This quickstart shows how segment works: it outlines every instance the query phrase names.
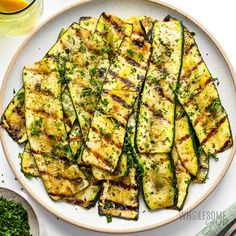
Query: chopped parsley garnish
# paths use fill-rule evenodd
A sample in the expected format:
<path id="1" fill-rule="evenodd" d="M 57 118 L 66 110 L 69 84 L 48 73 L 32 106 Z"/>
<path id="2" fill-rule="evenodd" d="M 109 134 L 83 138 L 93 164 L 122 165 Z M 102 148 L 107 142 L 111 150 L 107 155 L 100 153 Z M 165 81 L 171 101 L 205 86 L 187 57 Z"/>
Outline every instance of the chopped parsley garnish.
<path id="1" fill-rule="evenodd" d="M 219 86 L 220 82 L 218 78 L 216 77 L 217 78 L 213 78 L 213 79 L 217 86 Z"/>
<path id="2" fill-rule="evenodd" d="M 107 98 L 103 98 L 105 99 L 101 100 L 101 103 L 106 106 L 107 104 L 108 106 L 109 102 Z"/>
<path id="3" fill-rule="evenodd" d="M 106 202 L 104 205 L 104 209 L 109 209 L 113 207 L 113 204 L 110 202 Z"/>
<path id="4" fill-rule="evenodd" d="M 18 93 L 17 96 L 18 100 L 20 100 L 24 99 L 25 94 L 23 90 L 22 92 Z"/>
<path id="5" fill-rule="evenodd" d="M 26 178 L 29 179 L 31 179 L 36 176 L 32 175 L 34 174 L 28 173 L 23 173 Z"/>
<path id="6" fill-rule="evenodd" d="M 112 221 L 112 215 L 108 214 L 107 216 L 106 214 L 107 223 L 113 222 Z"/>
<path id="7" fill-rule="evenodd" d="M 39 135 L 41 132 L 42 118 L 39 119 L 35 121 L 31 130 L 31 135 L 35 136 L 39 136 Z"/>
<path id="8" fill-rule="evenodd" d="M 30 236 L 30 227 L 28 221 L 28 216 L 27 212 L 20 203 L 17 203 L 13 201 L 8 200 L 0 196 L 0 235 L 9 235 Z"/>
<path id="9" fill-rule="evenodd" d="M 212 154 L 210 155 L 208 156 L 216 161 L 218 161 L 218 157 L 214 154 Z"/>
<path id="10" fill-rule="evenodd" d="M 132 57 L 133 57 L 135 53 L 134 50 L 130 49 L 127 49 L 127 53 Z"/>

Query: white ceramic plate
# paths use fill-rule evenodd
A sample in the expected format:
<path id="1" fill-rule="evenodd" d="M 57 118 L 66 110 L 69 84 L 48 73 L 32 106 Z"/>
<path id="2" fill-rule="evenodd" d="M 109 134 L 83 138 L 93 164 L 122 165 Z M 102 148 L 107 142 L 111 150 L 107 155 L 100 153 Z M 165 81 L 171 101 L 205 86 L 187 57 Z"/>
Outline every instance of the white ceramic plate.
<path id="1" fill-rule="evenodd" d="M 169 14 L 183 21 L 186 26 L 192 31 L 196 32 L 196 40 L 204 58 L 213 76 L 219 78 L 220 84 L 218 88 L 223 105 L 228 113 L 231 125 L 233 136 L 235 136 L 236 130 L 236 123 L 233 121 L 236 116 L 236 108 L 235 103 L 236 99 L 235 84 L 233 76 L 233 71 L 228 60 L 223 52 L 209 33 L 194 20 L 181 11 L 156 1 L 132 0 L 101 0 L 97 1 L 81 1 L 75 5 L 64 10 L 46 22 L 31 34 L 23 45 L 17 52 L 10 64 L 1 89 L 0 108 L 1 115 L 13 96 L 13 89 L 18 90 L 22 85 L 21 71 L 24 65 L 28 65 L 41 59 L 57 39 L 58 34 L 63 27 L 67 27 L 74 21 L 78 21 L 81 16 L 89 16 L 98 17 L 103 11 L 112 13 L 120 17 L 127 17 L 133 15 L 147 15 L 157 19 L 161 19 Z M 210 160 L 210 165 L 209 178 L 205 184 L 195 184 L 190 186 L 188 197 L 184 208 L 181 213 L 175 210 L 160 210 L 152 212 L 148 211 L 142 200 L 140 203 L 140 212 L 138 221 L 131 221 L 114 218 L 112 223 L 106 223 L 105 217 L 100 217 L 97 211 L 97 207 L 87 210 L 66 203 L 58 202 L 54 202 L 49 198 L 41 181 L 36 179 L 28 180 L 22 174 L 20 168 L 20 161 L 17 157 L 23 148 L 15 143 L 8 135 L 5 130 L 1 129 L 0 133 L 3 146 L 6 156 L 11 167 L 17 177 L 24 187 L 33 198 L 44 207 L 59 217 L 71 223 L 88 229 L 97 231 L 122 233 L 127 232 L 135 232 L 154 228 L 170 222 L 181 216 L 181 214 L 186 213 L 198 205 L 210 194 L 220 181 L 226 172 L 234 156 L 235 146 L 230 150 L 218 155 L 219 161 Z"/>

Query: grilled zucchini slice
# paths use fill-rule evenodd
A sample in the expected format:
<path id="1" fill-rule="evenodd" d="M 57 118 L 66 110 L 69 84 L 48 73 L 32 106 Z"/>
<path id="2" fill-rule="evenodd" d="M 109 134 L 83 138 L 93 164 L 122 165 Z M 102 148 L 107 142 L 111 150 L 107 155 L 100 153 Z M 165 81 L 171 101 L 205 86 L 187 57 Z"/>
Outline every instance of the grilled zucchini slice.
<path id="1" fill-rule="evenodd" d="M 25 127 L 24 105 L 24 96 L 25 96 L 23 87 L 18 92 L 14 97 L 7 107 L 2 117 L 1 121 L 1 125 L 6 129 L 10 136 L 13 140 L 20 144 L 26 141 L 27 137 Z"/>
<path id="2" fill-rule="evenodd" d="M 135 141 L 136 119 L 138 106 L 135 104 L 133 113 L 130 116 L 129 121 L 127 126 L 128 134 L 133 153 L 136 158 L 137 162 L 137 167 L 142 173 L 140 172 L 143 197 L 148 208 L 153 210 L 154 209 L 169 207 L 174 207 L 177 201 L 177 197 L 176 180 L 174 166 L 172 158 L 169 154 L 140 154 L 136 152 L 135 145 Z"/>
<path id="3" fill-rule="evenodd" d="M 24 148 L 24 150 L 22 154 L 21 155 L 21 169 L 24 174 L 36 177 L 40 177 L 40 173 L 37 167 L 36 163 L 34 159 L 34 156 L 32 155 L 29 143 L 27 143 Z"/>
<path id="4" fill-rule="evenodd" d="M 55 71 L 57 67 L 57 63 L 51 58 L 46 58 L 30 66 L 25 67 L 23 71 L 23 77 L 25 93 L 25 116 L 27 137 L 30 144 L 31 150 L 34 153 L 50 156 L 56 158 L 64 157 L 71 159 L 72 157 L 70 148 L 68 143 L 66 129 L 63 120 L 63 113 L 61 99 L 61 86 L 59 73 Z"/>
<path id="5" fill-rule="evenodd" d="M 178 153 L 180 157 L 181 161 L 184 166 L 188 171 L 190 174 L 196 176 L 199 168 L 199 157 L 197 148 L 193 133 L 192 132 L 189 121 L 187 115 L 184 110 L 179 103 L 176 105 L 175 128 L 175 145 Z"/>
<path id="6" fill-rule="evenodd" d="M 176 205 L 177 209 L 180 210 L 183 208 L 184 204 L 188 194 L 188 189 L 191 182 L 191 175 L 183 165 L 180 158 L 178 153 L 175 147 L 173 147 L 172 152 L 172 156 L 174 161 L 174 165 L 176 177 L 176 181 L 178 192 L 177 190 L 178 194 Z"/>
<path id="7" fill-rule="evenodd" d="M 73 60 L 68 66 L 68 72 L 67 76 L 70 81 L 68 85 L 75 108 L 84 139 L 87 136 L 91 123 L 95 108 L 99 100 L 101 90 L 109 64 L 109 55 L 110 47 L 115 53 L 126 34 L 130 35 L 132 31 L 132 26 L 118 18 L 109 14 L 103 13 L 100 17 L 96 26 L 96 30 L 94 34 L 90 33 L 91 27 L 88 30 L 80 27 L 80 50 L 76 55 Z M 120 23 L 120 27 L 115 28 L 116 23 Z M 110 32 L 114 33 L 111 38 Z M 79 23 L 83 25 L 83 21 Z M 78 68 L 75 64 L 80 66 Z"/>
<path id="8" fill-rule="evenodd" d="M 144 200 L 148 208 L 152 210 L 160 208 L 173 207 L 177 204 L 177 198 L 176 179 L 173 160 L 169 154 L 141 154 L 136 152 L 135 145 L 135 140 L 136 120 L 138 105 L 137 103 L 134 107 L 134 111 L 131 115 L 129 121 L 127 131 L 128 129 L 129 139 L 131 144 L 132 150 L 137 162 L 137 167 L 141 173 L 140 173 L 140 182 L 142 186 L 142 192 Z"/>
<path id="9" fill-rule="evenodd" d="M 165 208 L 170 208 L 175 206 L 177 198 L 176 180 L 173 162 L 171 155 L 163 153 L 164 154 L 142 154 L 138 155 L 138 162 L 143 170 L 141 181 L 142 185 L 142 191 L 144 200 L 148 208 L 152 210 L 156 209 Z"/>
<path id="10" fill-rule="evenodd" d="M 107 180 L 103 183 L 101 193 L 99 200 L 99 205 L 98 207 L 99 215 L 108 215 L 127 219 L 134 220 L 138 220 L 139 200 L 139 191 L 135 175 L 135 169 L 136 168 L 132 167 L 128 176 L 115 180 Z"/>
<path id="11" fill-rule="evenodd" d="M 109 65 L 108 54 L 103 52 L 103 50 L 106 50 L 106 45 L 101 36 L 97 34 L 92 35 L 89 31 L 80 27 L 78 30 L 80 37 L 80 45 L 81 51 L 76 54 L 70 63 L 67 63 L 67 69 L 66 76 L 69 80 L 68 86 L 72 99 L 77 115 L 82 132 L 83 136 L 86 137 L 88 132 L 93 114 L 94 109 L 97 103 L 101 89 L 105 76 L 106 71 Z"/>
<path id="12" fill-rule="evenodd" d="M 178 99 L 185 110 L 195 131 L 201 146 L 207 155 L 219 153 L 231 147 L 233 143 L 229 121 L 226 113 L 221 103 L 218 92 L 214 83 L 214 80 L 205 63 L 200 53 L 197 45 L 193 37 L 186 27 L 184 29 L 184 52 L 182 69 L 179 82 Z M 174 21 L 168 16 L 166 20 Z"/>
<path id="13" fill-rule="evenodd" d="M 79 192 L 73 196 L 69 198 L 62 199 L 72 204 L 78 205 L 84 208 L 89 209 L 95 206 L 96 203 L 99 197 L 100 189 L 101 191 L 101 186 L 98 182 L 94 181 L 89 183 L 89 186 Z"/>
<path id="14" fill-rule="evenodd" d="M 74 195 L 80 191 L 86 188 L 89 184 L 88 180 L 86 180 L 86 177 L 83 172 L 79 169 L 77 165 L 73 164 L 69 164 L 67 160 L 52 158 L 54 157 L 49 157 L 43 156 L 39 154 L 33 154 L 36 163 L 42 179 L 44 183 L 46 189 L 48 193 L 53 200 L 60 200 L 64 197 L 69 197 Z"/>
<path id="15" fill-rule="evenodd" d="M 114 171 L 116 167 L 122 151 L 128 119 L 145 77 L 146 72 L 150 55 L 150 44 L 146 42 L 142 36 L 138 35 L 133 35 L 130 37 L 126 37 L 123 41 L 110 67 L 102 90 L 101 97 L 96 109 L 86 142 L 86 146 L 83 152 L 82 158 L 85 163 L 93 165 L 110 172 Z"/>
<path id="16" fill-rule="evenodd" d="M 175 96 L 176 89 L 181 69 L 183 42 L 183 30 L 182 23 L 176 20 L 175 21 L 167 22 L 158 21 L 154 23 L 153 30 L 153 39 L 152 46 L 153 50 L 150 64 L 142 92 L 137 120 L 136 143 L 139 153 L 167 153 L 171 151 L 174 135 Z"/>
<path id="17" fill-rule="evenodd" d="M 86 178 L 89 182 L 89 186 L 79 192 L 73 196 L 71 197 L 70 197 L 62 199 L 73 204 L 75 204 L 83 207 L 84 208 L 89 209 L 92 207 L 94 207 L 99 197 L 99 195 L 101 188 L 101 184 L 99 181 L 95 180 L 91 172 L 91 169 L 89 168 L 81 168 L 81 169 L 85 174 Z"/>
<path id="18" fill-rule="evenodd" d="M 91 174 L 87 169 L 82 171 L 75 165 L 70 165 L 65 161 L 42 156 L 37 154 L 34 160 L 34 156 L 31 152 L 30 146 L 28 142 L 25 146 L 24 152 L 21 157 L 21 161 L 22 169 L 23 173 L 29 175 L 36 177 L 42 177 L 46 188 L 51 198 L 55 200 L 64 200 L 71 203 L 76 204 L 88 209 L 95 205 L 98 198 L 98 194 L 101 188 L 100 183 L 93 178 Z"/>

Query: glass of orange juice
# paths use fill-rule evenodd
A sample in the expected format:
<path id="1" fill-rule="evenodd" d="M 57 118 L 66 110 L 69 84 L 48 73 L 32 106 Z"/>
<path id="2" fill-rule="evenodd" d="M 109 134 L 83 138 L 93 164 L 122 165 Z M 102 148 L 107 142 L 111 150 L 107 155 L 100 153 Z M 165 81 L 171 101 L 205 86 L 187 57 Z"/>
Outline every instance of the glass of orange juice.
<path id="1" fill-rule="evenodd" d="M 22 35 L 28 33 L 34 26 L 38 21 L 39 20 L 43 10 L 43 0 L 0 0 L 0 32 L 8 35 L 15 36 Z"/>

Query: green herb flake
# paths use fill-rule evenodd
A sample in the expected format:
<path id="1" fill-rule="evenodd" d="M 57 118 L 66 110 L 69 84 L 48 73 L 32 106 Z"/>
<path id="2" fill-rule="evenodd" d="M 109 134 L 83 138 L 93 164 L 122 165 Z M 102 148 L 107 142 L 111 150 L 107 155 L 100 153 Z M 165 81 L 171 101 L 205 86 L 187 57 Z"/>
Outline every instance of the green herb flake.
<path id="1" fill-rule="evenodd" d="M 107 98 L 106 98 L 102 100 L 101 99 L 101 103 L 106 106 L 110 103 L 109 102 Z"/>
<path id="2" fill-rule="evenodd" d="M 0 221 L 0 235 L 19 235 L 30 236 L 30 227 L 28 221 L 28 216 L 27 212 L 20 203 L 17 203 L 13 201 L 8 200 L 2 197 L 0 197 L 0 216 L 1 214 Z"/>
<path id="3" fill-rule="evenodd" d="M 104 205 L 104 209 L 109 209 L 113 207 L 113 204 L 110 202 L 106 202 Z"/>
<path id="4" fill-rule="evenodd" d="M 112 215 L 108 214 L 107 216 L 106 214 L 107 223 L 113 222 L 112 221 Z"/>
<path id="5" fill-rule="evenodd" d="M 208 156 L 216 161 L 218 161 L 219 158 L 214 154 L 212 154 L 210 155 Z"/>
<path id="6" fill-rule="evenodd" d="M 130 49 L 127 49 L 127 53 L 132 57 L 133 57 L 135 53 L 134 50 Z"/>
<path id="7" fill-rule="evenodd" d="M 23 173 L 25 177 L 26 178 L 30 180 L 31 179 L 36 176 L 32 175 L 34 174 L 28 173 Z"/>

